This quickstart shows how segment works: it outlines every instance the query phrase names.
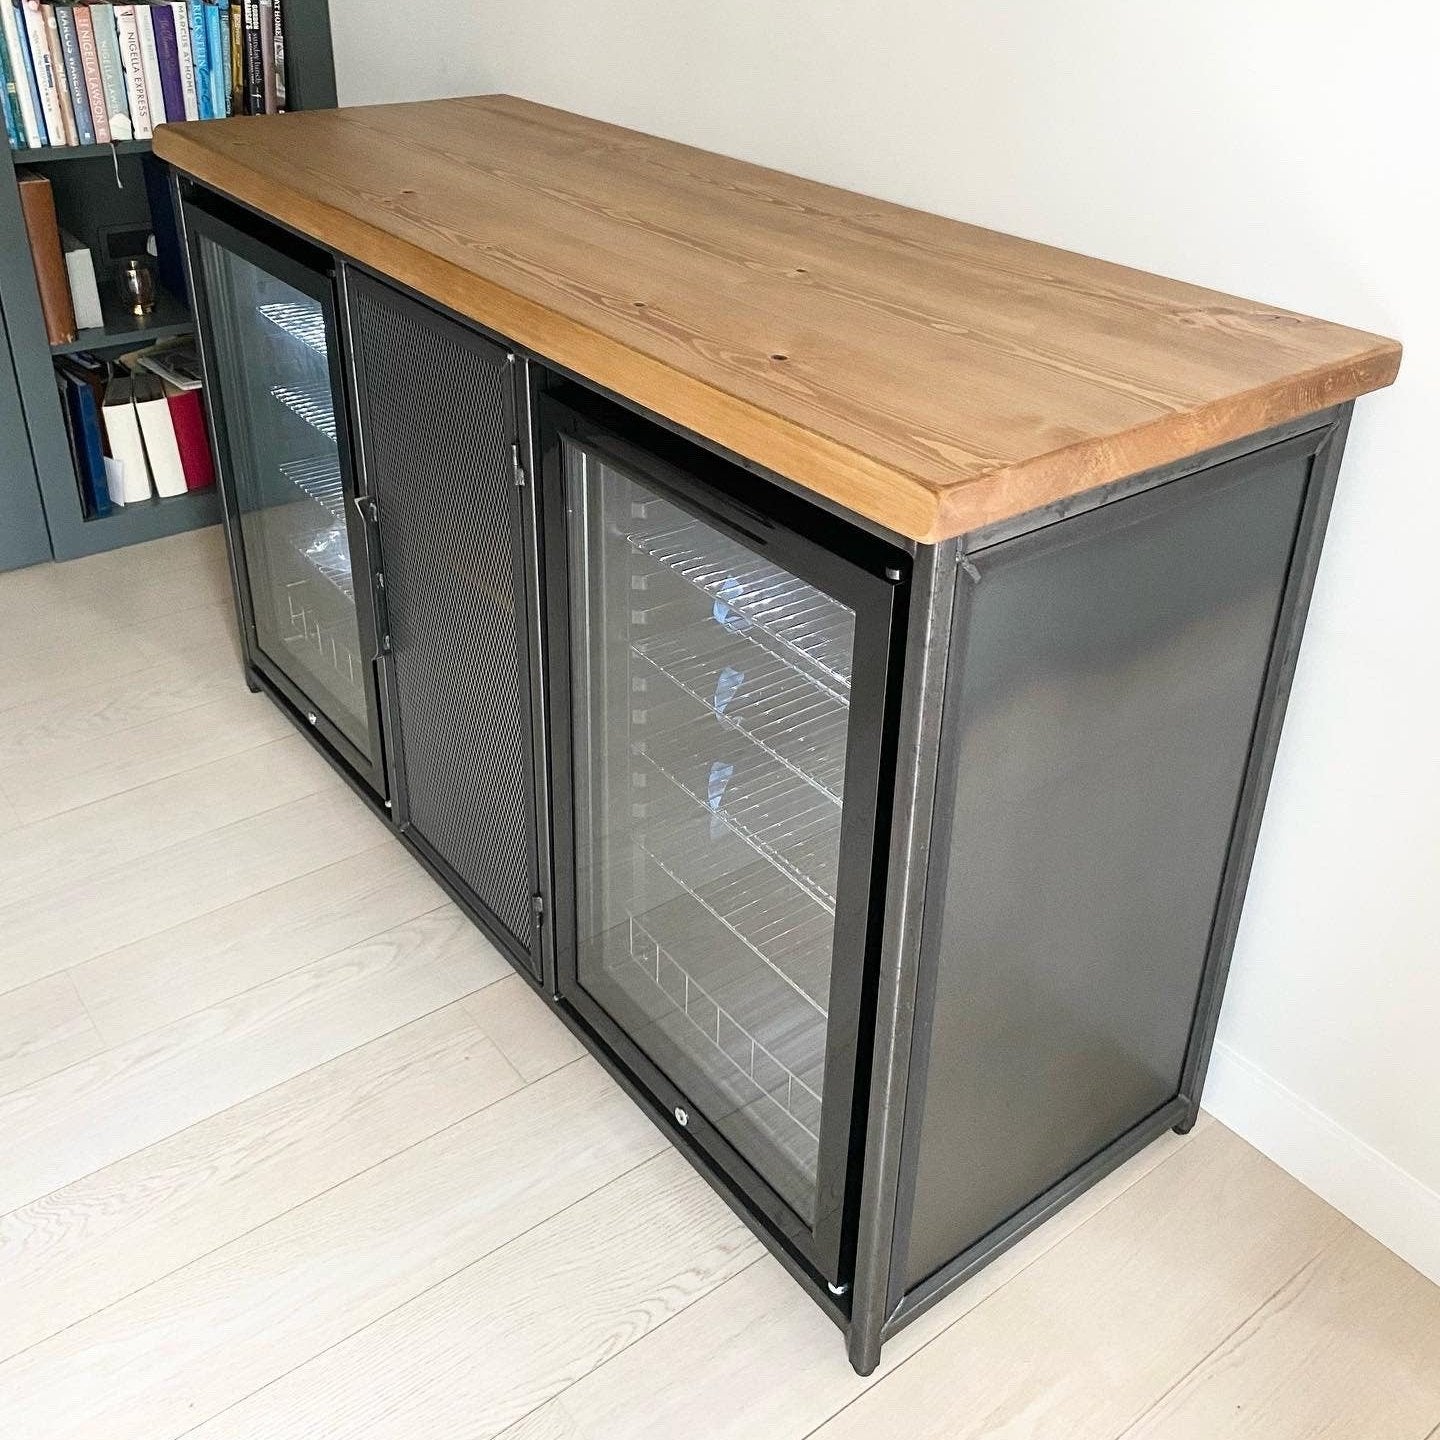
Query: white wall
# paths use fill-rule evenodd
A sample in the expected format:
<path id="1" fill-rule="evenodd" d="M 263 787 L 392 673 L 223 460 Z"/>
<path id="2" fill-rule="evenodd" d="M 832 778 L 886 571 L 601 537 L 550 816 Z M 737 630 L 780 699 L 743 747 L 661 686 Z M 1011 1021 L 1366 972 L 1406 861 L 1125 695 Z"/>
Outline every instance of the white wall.
<path id="1" fill-rule="evenodd" d="M 1440 602 L 1440 496 L 1435 421 L 1440 418 L 1439 25 L 1420 0 L 1217 0 L 1185 5 L 1143 0 L 630 0 L 408 1 L 404 25 L 393 22 L 393 0 L 332 0 L 342 103 L 503 90 L 1008 231 L 1400 337 L 1408 349 L 1398 386 L 1359 405 L 1241 932 L 1207 1105 L 1428 1273 L 1440 1280 Z"/>

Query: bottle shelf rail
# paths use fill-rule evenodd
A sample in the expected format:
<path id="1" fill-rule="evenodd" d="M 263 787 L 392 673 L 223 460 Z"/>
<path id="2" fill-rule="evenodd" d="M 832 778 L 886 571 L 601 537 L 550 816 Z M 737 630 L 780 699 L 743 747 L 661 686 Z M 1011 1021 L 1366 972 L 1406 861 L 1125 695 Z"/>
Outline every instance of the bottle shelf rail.
<path id="1" fill-rule="evenodd" d="M 673 571 L 712 599 L 716 619 L 739 633 L 753 626 L 835 687 L 838 698 L 849 699 L 854 637 L 854 612 L 816 588 L 697 521 L 632 532 L 627 538 L 633 549 Z"/>
<path id="2" fill-rule="evenodd" d="M 636 917 L 630 917 L 630 959 L 661 992 L 696 1032 L 700 1033 L 716 1057 L 779 1111 L 786 1121 L 798 1128 L 808 1143 L 794 1157 L 809 1173 L 814 1171 L 822 1095 L 764 1045 L 692 976 Z"/>
<path id="3" fill-rule="evenodd" d="M 287 481 L 341 524 L 345 522 L 345 507 L 342 478 L 340 473 L 338 451 L 325 454 L 281 462 L 278 468 Z"/>
<path id="4" fill-rule="evenodd" d="M 333 443 L 337 440 L 337 430 L 333 402 L 328 387 L 319 387 L 302 389 L 283 385 L 272 385 L 269 389 L 271 397 Z"/>
<path id="5" fill-rule="evenodd" d="M 781 657 L 710 621 L 632 643 L 631 652 L 680 690 L 705 706 L 721 724 L 734 728 L 837 804 L 842 802 L 849 718 L 847 705 Z"/>
<path id="6" fill-rule="evenodd" d="M 328 351 L 323 314 L 318 307 L 290 302 L 273 302 L 258 305 L 258 313 L 271 324 L 321 357 L 325 357 Z"/>

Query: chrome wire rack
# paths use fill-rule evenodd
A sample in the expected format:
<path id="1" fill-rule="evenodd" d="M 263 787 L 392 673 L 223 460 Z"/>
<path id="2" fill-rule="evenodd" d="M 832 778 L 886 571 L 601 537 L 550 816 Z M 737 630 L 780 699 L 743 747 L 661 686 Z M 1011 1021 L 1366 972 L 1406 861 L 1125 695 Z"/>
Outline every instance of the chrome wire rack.
<path id="1" fill-rule="evenodd" d="M 632 643 L 631 652 L 690 697 L 700 702 L 720 723 L 739 732 L 836 803 L 842 802 L 848 729 L 848 705 L 783 658 L 718 625 L 706 622 Z"/>
<path id="2" fill-rule="evenodd" d="M 332 442 L 337 440 L 337 430 L 332 398 L 328 389 L 320 387 L 300 389 L 283 385 L 274 385 L 270 387 L 270 395 L 294 414 Z"/>
<path id="3" fill-rule="evenodd" d="M 329 513 L 335 520 L 343 524 L 345 520 L 345 506 L 338 451 L 332 451 L 318 456 L 281 462 L 278 468 L 290 484 Z"/>
<path id="4" fill-rule="evenodd" d="M 318 655 L 352 688 L 359 688 L 359 660 L 344 637 L 342 625 L 325 620 L 317 606 L 311 603 L 311 581 L 302 579 L 291 582 L 284 587 L 291 629 L 285 640 L 295 650 Z"/>
<path id="5" fill-rule="evenodd" d="M 327 351 L 324 317 L 319 307 L 291 302 L 266 303 L 257 307 L 259 314 L 274 326 L 318 355 L 326 357 Z"/>
<path id="6" fill-rule="evenodd" d="M 694 585 L 714 601 L 716 619 L 739 633 L 752 626 L 799 658 L 840 689 L 840 698 L 848 697 L 853 660 L 855 617 L 850 609 L 813 586 L 696 520 L 673 526 L 671 510 L 662 529 L 637 531 L 628 536 L 629 544 Z"/>
<path id="7" fill-rule="evenodd" d="M 813 1174 L 816 1158 L 810 1147 L 818 1145 L 818 1129 L 822 1095 L 764 1045 L 724 1006 L 718 1002 L 633 915 L 630 920 L 630 958 L 674 1006 L 676 1011 L 713 1047 L 713 1052 L 809 1139 L 796 1159 Z"/>
<path id="8" fill-rule="evenodd" d="M 827 1014 L 833 917 L 768 863 L 756 860 L 739 842 L 717 843 L 707 838 L 704 820 L 669 822 L 637 835 L 637 844 L 658 869 L 767 967 L 769 971 L 823 1019 Z"/>
<path id="9" fill-rule="evenodd" d="M 704 719 L 631 741 L 634 751 L 710 817 L 712 832 L 727 830 L 782 872 L 830 914 L 834 915 L 842 811 L 830 798 L 790 768 L 751 746 L 745 737 Z"/>

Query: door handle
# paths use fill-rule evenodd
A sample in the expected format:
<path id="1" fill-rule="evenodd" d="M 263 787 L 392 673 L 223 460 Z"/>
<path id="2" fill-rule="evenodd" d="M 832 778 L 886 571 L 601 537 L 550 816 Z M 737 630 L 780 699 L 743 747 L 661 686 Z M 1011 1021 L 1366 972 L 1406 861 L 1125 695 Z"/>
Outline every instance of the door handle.
<path id="1" fill-rule="evenodd" d="M 378 505 L 373 497 L 356 495 L 353 502 L 361 522 L 364 545 L 364 560 L 369 577 L 376 634 L 375 660 L 393 651 L 386 586 L 381 560 Z"/>

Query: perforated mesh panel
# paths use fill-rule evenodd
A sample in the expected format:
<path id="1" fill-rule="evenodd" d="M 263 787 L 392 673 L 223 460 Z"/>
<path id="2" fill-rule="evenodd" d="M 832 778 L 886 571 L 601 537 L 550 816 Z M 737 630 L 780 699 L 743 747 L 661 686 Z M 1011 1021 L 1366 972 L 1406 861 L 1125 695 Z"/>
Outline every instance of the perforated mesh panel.
<path id="1" fill-rule="evenodd" d="M 410 823 L 525 949 L 529 950 L 532 816 L 528 797 L 529 739 L 524 698 L 526 670 L 521 647 L 523 600 L 517 568 L 520 531 L 509 449 L 514 436 L 505 401 L 511 378 L 504 353 L 380 285 L 363 280 L 354 287 L 354 331 L 360 356 L 362 417 L 368 482 L 378 502 Z"/>

